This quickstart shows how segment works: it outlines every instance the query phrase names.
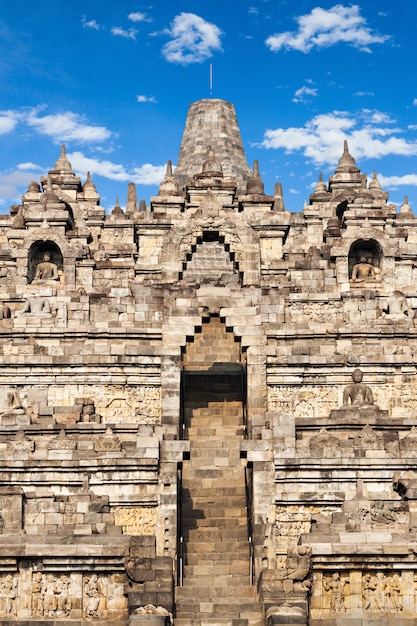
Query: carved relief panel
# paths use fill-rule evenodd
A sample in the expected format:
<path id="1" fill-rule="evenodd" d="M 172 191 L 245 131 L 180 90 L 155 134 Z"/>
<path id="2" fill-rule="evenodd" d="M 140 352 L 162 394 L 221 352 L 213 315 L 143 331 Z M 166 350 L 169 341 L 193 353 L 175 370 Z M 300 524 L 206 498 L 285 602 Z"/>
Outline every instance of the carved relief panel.
<path id="1" fill-rule="evenodd" d="M 13 619 L 34 619 L 47 622 L 51 620 L 55 621 L 79 620 L 83 618 L 90 620 L 99 619 L 103 620 L 120 619 L 127 615 L 127 599 L 125 595 L 125 576 L 121 574 L 112 574 L 108 575 L 21 570 L 17 573 L 8 573 L 0 574 L 0 623 L 4 618 Z"/>
<path id="2" fill-rule="evenodd" d="M 414 615 L 417 607 L 417 576 L 413 571 L 375 569 L 360 571 L 356 570 L 342 571 L 315 572 L 314 576 L 311 603 L 311 618 L 338 616 L 355 617 L 364 619 L 368 616 L 374 615 L 374 619 L 390 616 L 404 617 Z"/>

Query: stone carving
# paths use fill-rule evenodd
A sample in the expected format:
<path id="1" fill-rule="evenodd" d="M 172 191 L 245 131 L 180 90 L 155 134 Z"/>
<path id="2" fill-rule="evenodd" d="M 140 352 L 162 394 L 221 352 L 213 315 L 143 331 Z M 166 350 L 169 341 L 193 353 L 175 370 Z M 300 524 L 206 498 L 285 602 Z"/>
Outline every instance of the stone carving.
<path id="1" fill-rule="evenodd" d="M 351 282 L 358 283 L 368 281 L 373 281 L 377 280 L 378 275 L 372 263 L 372 258 L 367 258 L 361 255 L 359 263 L 355 264 L 353 268 L 352 273 Z"/>
<path id="2" fill-rule="evenodd" d="M 147 605 L 136 608 L 132 613 L 133 616 L 140 615 L 159 615 L 169 617 L 170 624 L 174 623 L 173 622 L 173 616 L 168 610 L 161 606 L 155 606 L 152 604 L 147 604 Z"/>
<path id="3" fill-rule="evenodd" d="M 403 607 L 402 596 L 402 583 L 400 575 L 395 573 L 391 576 L 386 576 L 383 572 L 379 571 L 375 574 L 368 573 L 364 575 L 362 580 L 363 592 L 363 610 L 369 612 L 373 611 L 380 612 L 401 612 Z"/>
<path id="4" fill-rule="evenodd" d="M 406 511 L 405 506 L 402 506 L 395 508 L 384 502 L 375 502 L 371 504 L 370 515 L 372 522 L 382 524 L 396 523 L 398 518 L 398 513 Z"/>
<path id="5" fill-rule="evenodd" d="M 37 616 L 43 616 L 44 612 L 43 593 L 43 574 L 40 572 L 35 572 L 32 576 L 32 615 Z"/>
<path id="6" fill-rule="evenodd" d="M 49 300 L 45 297 L 31 297 L 26 300 L 23 310 L 21 310 L 20 315 L 28 314 L 35 315 L 47 315 L 51 314 L 51 309 Z"/>
<path id="7" fill-rule="evenodd" d="M 347 385 L 344 390 L 343 395 L 343 407 L 351 404 L 358 408 L 362 406 L 374 405 L 374 400 L 372 391 L 368 385 L 362 383 L 363 375 L 362 371 L 357 368 L 352 373 L 353 384 Z"/>
<path id="8" fill-rule="evenodd" d="M 368 423 L 353 440 L 353 444 L 355 449 L 378 449 L 383 448 L 383 443 L 381 439 L 374 430 Z"/>
<path id="9" fill-rule="evenodd" d="M 295 507 L 277 506 L 275 516 L 274 537 L 282 549 L 287 549 L 297 545 L 302 534 L 308 534 L 311 530 L 311 523 L 314 507 L 299 506 Z"/>
<path id="10" fill-rule="evenodd" d="M 35 448 L 35 442 L 27 438 L 23 430 L 17 431 L 15 439 L 9 442 L 8 446 L 12 451 L 17 452 L 24 452 L 26 453 L 33 452 Z"/>
<path id="11" fill-rule="evenodd" d="M 17 596 L 18 582 L 16 578 L 11 574 L 7 574 L 1 578 L 0 583 L 0 597 L 2 600 L 2 607 L 1 605 L 2 613 L 6 616 L 11 616 L 16 615 L 16 600 Z"/>
<path id="12" fill-rule="evenodd" d="M 328 323 L 330 319 L 336 324 L 343 322 L 343 310 L 338 303 L 328 303 L 294 302 L 290 302 L 286 308 L 285 313 L 285 320 L 292 323 Z"/>
<path id="13" fill-rule="evenodd" d="M 337 402 L 337 388 L 318 384 L 316 385 L 303 385 L 295 389 L 282 385 L 271 386 L 268 390 L 268 410 L 272 412 L 288 413 L 300 418 L 311 415 L 328 418 L 330 412 Z"/>
<path id="14" fill-rule="evenodd" d="M 20 395 L 17 389 L 12 389 L 7 392 L 6 397 L 6 405 L 4 410 L 0 411 L 0 415 L 13 414 L 24 414 L 24 410 L 21 402 Z"/>
<path id="15" fill-rule="evenodd" d="M 54 617 L 57 607 L 57 602 L 55 594 L 55 576 L 52 574 L 46 574 L 43 579 L 42 590 L 43 608 L 45 617 Z"/>
<path id="16" fill-rule="evenodd" d="M 311 568 L 311 548 L 308 546 L 297 545 L 288 549 L 287 556 L 284 568 L 275 570 L 266 568 L 262 572 L 261 583 L 261 587 L 263 595 L 275 595 L 282 592 L 288 593 L 295 592 L 301 593 L 309 591 L 311 584 L 309 576 Z"/>
<path id="17" fill-rule="evenodd" d="M 100 617 L 99 609 L 100 601 L 102 595 L 101 588 L 97 575 L 93 574 L 89 579 L 88 577 L 84 585 L 84 594 L 86 598 L 84 602 L 83 613 L 85 617 L 89 618 Z"/>
<path id="18" fill-rule="evenodd" d="M 311 557 L 312 551 L 311 547 L 301 545 L 289 549 L 287 555 L 287 579 L 292 580 L 293 582 L 293 591 L 306 591 L 310 589 L 311 585 L 311 580 L 307 579 L 311 568 Z"/>
<path id="19" fill-rule="evenodd" d="M 383 311 L 387 317 L 394 319 L 404 319 L 405 316 L 408 316 L 408 312 L 409 310 L 407 300 L 405 294 L 399 290 L 395 290 L 391 296 L 387 299 L 383 307 Z"/>
<path id="20" fill-rule="evenodd" d="M 125 595 L 125 574 L 114 574 L 108 578 L 107 597 L 107 607 L 108 611 L 112 611 L 113 615 L 121 616 L 127 607 L 127 598 Z"/>
<path id="21" fill-rule="evenodd" d="M 333 613 L 338 613 L 345 612 L 344 593 L 344 587 L 348 581 L 344 578 L 341 578 L 338 572 L 334 572 L 331 577 L 323 577 L 323 584 L 324 590 L 328 593 L 330 600 L 330 611 Z"/>
<path id="22" fill-rule="evenodd" d="M 156 524 L 156 511 L 155 507 L 128 507 L 118 506 L 113 509 L 115 524 L 123 527 L 123 533 L 133 536 L 151 536 L 155 534 Z"/>
<path id="23" fill-rule="evenodd" d="M 51 258 L 49 254 L 45 253 L 43 257 L 43 261 L 37 264 L 34 280 L 33 279 L 33 283 L 41 283 L 52 280 L 55 281 L 59 280 L 59 276 L 58 267 L 55 263 L 51 262 Z"/>
<path id="24" fill-rule="evenodd" d="M 401 584 L 402 582 L 399 574 L 395 573 L 390 578 L 387 587 L 389 600 L 393 611 L 401 611 L 403 607 L 402 596 L 402 588 Z"/>
<path id="25" fill-rule="evenodd" d="M 94 443 L 94 449 L 96 452 L 100 452 L 121 451 L 121 443 L 119 439 L 115 436 L 111 428 L 109 426 L 105 432 L 104 436 L 99 437 Z"/>
<path id="26" fill-rule="evenodd" d="M 413 426 L 407 435 L 399 440 L 399 447 L 402 452 L 406 452 L 408 456 L 415 457 L 417 456 L 417 427 Z"/>
<path id="27" fill-rule="evenodd" d="M 310 439 L 310 453 L 312 457 L 319 457 L 334 458 L 340 456 L 341 453 L 340 448 L 340 441 L 338 437 L 330 434 L 326 428 L 322 428 L 319 433 Z"/>
<path id="28" fill-rule="evenodd" d="M 69 592 L 70 578 L 64 574 L 57 576 L 53 574 L 43 574 L 40 572 L 34 572 L 32 576 L 32 585 L 31 589 L 32 593 L 31 607 L 33 616 L 48 617 L 60 617 L 69 616 L 71 612 L 72 604 Z"/>
<path id="29" fill-rule="evenodd" d="M 69 438 L 66 434 L 64 429 L 61 429 L 59 435 L 51 440 L 48 444 L 48 450 L 75 450 L 77 447 L 77 442 L 74 440 Z"/>
<path id="30" fill-rule="evenodd" d="M 375 501 L 370 503 L 370 508 L 362 507 L 359 511 L 360 519 L 362 523 L 369 523 L 381 525 L 404 524 L 408 522 L 408 505 L 406 502 L 392 503 L 381 501 Z"/>
<path id="31" fill-rule="evenodd" d="M 69 595 L 68 591 L 70 580 L 66 575 L 62 575 L 56 578 L 54 587 L 54 591 L 56 598 L 56 616 L 69 616 L 71 612 L 72 604 Z"/>
<path id="32" fill-rule="evenodd" d="M 8 319 L 11 318 L 11 310 L 9 306 L 5 304 L 0 301 L 0 320 L 4 319 Z"/>
<path id="33" fill-rule="evenodd" d="M 280 606 L 273 606 L 267 609 L 265 617 L 266 619 L 266 626 L 272 626 L 276 623 L 304 623 L 307 616 L 307 611 L 301 607 L 289 604 L 287 602 Z M 277 621 L 275 621 L 274 617 L 277 617 Z"/>

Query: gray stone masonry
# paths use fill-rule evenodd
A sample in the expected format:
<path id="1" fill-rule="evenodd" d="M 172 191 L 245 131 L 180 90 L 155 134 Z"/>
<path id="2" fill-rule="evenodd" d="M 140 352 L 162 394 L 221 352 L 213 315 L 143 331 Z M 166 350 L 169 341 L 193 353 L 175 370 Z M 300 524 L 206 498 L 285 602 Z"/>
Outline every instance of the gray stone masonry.
<path id="1" fill-rule="evenodd" d="M 390 203 L 375 174 L 368 182 L 344 143 L 334 174 L 325 182 L 321 176 L 311 196 L 295 214 L 286 210 L 281 183 L 268 191 L 261 180 L 262 162 L 249 169 L 233 105 L 218 99 L 205 99 L 190 106 L 176 170 L 169 160 L 157 194 L 147 201 L 137 199 L 135 185 L 128 185 L 125 211 L 118 203 L 107 215 L 90 174 L 83 183 L 68 161 L 64 147 L 53 166 L 0 220 L 0 624 L 53 624 L 114 626 L 174 624 L 178 626 L 267 626 L 292 623 L 305 626 L 412 625 L 417 623 L 417 220 L 406 200 L 400 208 Z"/>

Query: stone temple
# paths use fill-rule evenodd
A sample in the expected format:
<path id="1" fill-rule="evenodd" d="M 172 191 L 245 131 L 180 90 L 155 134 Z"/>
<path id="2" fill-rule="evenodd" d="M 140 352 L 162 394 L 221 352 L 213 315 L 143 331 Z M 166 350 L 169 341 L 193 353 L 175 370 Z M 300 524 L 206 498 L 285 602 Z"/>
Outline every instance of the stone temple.
<path id="1" fill-rule="evenodd" d="M 21 202 L 0 218 L 0 617 L 1 625 L 194 626 L 267 626 L 289 624 L 317 626 L 416 625 L 417 615 L 417 222 L 406 200 L 397 211 L 375 175 L 368 183 L 345 143 L 335 172 L 326 183 L 321 179 L 300 213 L 287 212 L 280 184 L 267 196 L 257 165 L 248 167 L 233 104 L 209 98 L 190 105 L 175 173 L 169 161 L 157 197 L 137 203 L 135 186 L 129 184 L 126 211 L 118 205 L 106 215 L 90 175 L 83 184 L 66 157 L 65 148 L 48 174 L 30 185 Z"/>

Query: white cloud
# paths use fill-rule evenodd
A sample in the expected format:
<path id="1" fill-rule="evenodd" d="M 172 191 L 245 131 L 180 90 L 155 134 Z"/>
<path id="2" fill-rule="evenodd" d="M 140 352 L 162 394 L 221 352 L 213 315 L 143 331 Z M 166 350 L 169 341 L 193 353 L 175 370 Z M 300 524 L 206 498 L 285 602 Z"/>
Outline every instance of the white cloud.
<path id="1" fill-rule="evenodd" d="M 36 180 L 39 176 L 39 171 L 31 171 L 30 165 L 32 165 L 34 170 L 44 169 L 36 165 L 28 163 L 17 165 L 15 170 L 0 171 L 0 204 L 12 204 L 21 202 L 22 189 L 27 189 L 32 180 Z"/>
<path id="2" fill-rule="evenodd" d="M 372 91 L 367 92 L 365 91 L 359 91 L 355 93 L 354 92 L 353 96 L 361 97 L 368 96 L 374 96 L 374 92 Z"/>
<path id="3" fill-rule="evenodd" d="M 391 37 L 387 35 L 381 35 L 372 31 L 366 24 L 366 20 L 360 14 L 360 7 L 356 5 L 345 6 L 338 4 L 327 10 L 317 6 L 308 14 L 302 15 L 296 18 L 298 25 L 298 31 L 277 33 L 268 37 L 265 43 L 270 50 L 276 52 L 283 48 L 296 50 L 306 53 L 310 52 L 313 48 L 326 48 L 342 42 L 348 44 L 365 52 L 371 52 L 369 45 L 377 43 L 384 43 Z"/>
<path id="4" fill-rule="evenodd" d="M 159 166 L 155 166 L 150 164 L 145 164 L 138 168 L 134 168 L 134 175 L 133 182 L 136 182 L 137 184 L 150 185 L 158 184 L 158 186 L 165 177 L 166 169 L 166 165 Z"/>
<path id="5" fill-rule="evenodd" d="M 15 128 L 18 122 L 20 117 L 18 113 L 13 111 L 9 111 L 0 111 L 0 135 L 9 133 Z"/>
<path id="6" fill-rule="evenodd" d="M 39 109 L 34 109 L 28 113 L 26 120 L 27 124 L 43 135 L 51 137 L 55 144 L 63 141 L 92 142 L 100 142 L 109 139 L 113 134 L 105 127 L 88 124 L 83 116 L 69 111 L 68 112 L 39 116 Z"/>
<path id="7" fill-rule="evenodd" d="M 120 36 L 126 38 L 134 40 L 136 39 L 137 30 L 133 28 L 127 29 L 127 30 L 120 27 L 112 27 L 111 29 L 111 33 L 116 36 Z"/>
<path id="8" fill-rule="evenodd" d="M 304 86 L 300 88 L 295 92 L 294 97 L 292 101 L 296 103 L 299 102 L 306 102 L 310 97 L 314 97 L 318 95 L 318 91 L 316 88 L 312 88 L 305 86 Z"/>
<path id="9" fill-rule="evenodd" d="M 304 127 L 280 128 L 266 130 L 261 145 L 268 149 L 284 149 L 286 153 L 301 151 L 303 155 L 317 165 L 334 165 L 341 156 L 344 140 L 348 139 L 350 152 L 356 158 L 379 158 L 389 155 L 417 155 L 417 141 L 408 141 L 401 137 L 397 136 L 401 131 L 397 128 L 380 126 L 383 124 L 391 124 L 392 120 L 386 114 L 365 109 L 355 117 L 348 113 L 339 111 L 317 115 L 306 123 Z"/>
<path id="10" fill-rule="evenodd" d="M 399 186 L 417 186 L 417 174 L 409 174 L 401 176 L 384 176 L 378 173 L 378 179 L 383 187 L 388 188 L 395 188 Z"/>
<path id="11" fill-rule="evenodd" d="M 417 106 L 417 98 L 414 99 L 412 104 L 415 106 Z"/>
<path id="12" fill-rule="evenodd" d="M 249 14 L 258 15 L 259 13 L 259 12 L 258 8 L 252 6 L 248 8 L 248 12 Z"/>
<path id="13" fill-rule="evenodd" d="M 86 16 L 83 16 L 82 21 L 81 19 L 84 28 L 88 28 L 97 30 L 101 30 L 99 29 L 102 28 L 97 22 L 96 20 L 88 20 L 87 22 Z"/>
<path id="14" fill-rule="evenodd" d="M 19 164 L 16 166 L 18 170 L 24 170 L 22 171 L 31 170 L 38 170 L 43 171 L 44 168 L 31 162 L 27 162 Z"/>
<path id="15" fill-rule="evenodd" d="M 147 21 L 147 22 L 151 21 L 151 18 L 147 17 L 148 16 L 144 13 L 140 12 L 132 12 L 127 16 L 129 20 L 136 23 L 136 22 Z"/>
<path id="16" fill-rule="evenodd" d="M 157 100 L 152 96 L 149 97 L 144 95 L 138 95 L 136 96 L 137 102 L 142 103 L 148 102 L 153 103 L 157 103 Z"/>
<path id="17" fill-rule="evenodd" d="M 150 185 L 154 185 L 158 184 L 164 179 L 166 167 L 165 165 L 157 166 L 149 164 L 145 164 L 140 167 L 134 167 L 129 171 L 123 165 L 113 163 L 108 160 L 101 160 L 87 157 L 81 152 L 72 152 L 68 157 L 75 171 L 80 175 L 85 177 L 89 170 L 92 176 L 97 175 L 112 180 L 124 182 L 133 182 L 137 184 Z"/>
<path id="18" fill-rule="evenodd" d="M 200 63 L 211 57 L 215 51 L 222 51 L 221 40 L 222 31 L 215 25 L 192 13 L 181 13 L 174 18 L 170 29 L 165 31 L 172 39 L 162 47 L 162 54 L 168 62 L 181 64 Z"/>

